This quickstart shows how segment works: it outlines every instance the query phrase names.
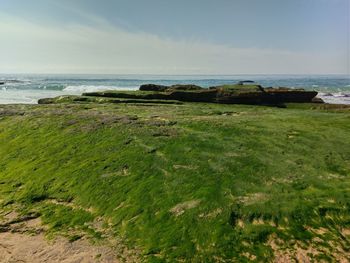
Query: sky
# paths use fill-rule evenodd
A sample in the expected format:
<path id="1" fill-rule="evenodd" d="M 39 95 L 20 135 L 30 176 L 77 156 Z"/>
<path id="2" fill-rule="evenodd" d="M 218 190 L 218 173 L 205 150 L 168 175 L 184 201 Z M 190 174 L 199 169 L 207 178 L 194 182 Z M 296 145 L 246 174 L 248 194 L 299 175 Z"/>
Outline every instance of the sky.
<path id="1" fill-rule="evenodd" d="M 180 0 L 8 0 L 0 0 L 0 73 L 54 73 L 93 74 L 349 74 L 350 11 L 349 0 Z"/>

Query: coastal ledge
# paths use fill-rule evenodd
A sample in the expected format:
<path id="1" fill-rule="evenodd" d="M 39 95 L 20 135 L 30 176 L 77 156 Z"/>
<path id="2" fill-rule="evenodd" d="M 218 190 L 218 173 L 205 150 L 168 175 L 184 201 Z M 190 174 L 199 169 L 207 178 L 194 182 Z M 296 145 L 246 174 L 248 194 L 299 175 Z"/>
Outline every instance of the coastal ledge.
<path id="1" fill-rule="evenodd" d="M 83 93 L 80 97 L 59 97 L 52 99 L 43 99 L 39 100 L 38 104 L 45 104 L 66 102 L 67 100 L 78 101 L 106 103 L 156 103 L 171 104 L 185 102 L 203 102 L 208 103 L 231 104 L 265 105 L 274 106 L 282 106 L 286 103 L 323 103 L 322 99 L 316 97 L 318 93 L 315 91 L 307 91 L 303 89 L 294 89 L 282 87 L 274 88 L 271 87 L 265 88 L 258 84 L 254 84 L 245 85 L 242 81 L 237 84 L 231 84 L 206 88 L 191 84 L 180 84 L 169 86 L 150 84 L 141 85 L 138 91 L 122 91 L 112 90 L 108 91 Z"/>

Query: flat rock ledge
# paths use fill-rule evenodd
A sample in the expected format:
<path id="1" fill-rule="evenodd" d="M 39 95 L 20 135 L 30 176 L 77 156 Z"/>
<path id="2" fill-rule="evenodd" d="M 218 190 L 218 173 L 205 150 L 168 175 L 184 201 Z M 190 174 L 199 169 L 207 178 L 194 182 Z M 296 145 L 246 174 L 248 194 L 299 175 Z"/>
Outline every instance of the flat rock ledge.
<path id="1" fill-rule="evenodd" d="M 141 85 L 138 91 L 118 91 L 114 90 L 108 91 L 83 93 L 82 96 L 62 96 L 51 99 L 42 99 L 37 102 L 40 104 L 45 104 L 69 102 L 125 103 L 149 103 L 178 104 L 182 102 L 202 102 L 209 103 L 232 104 L 264 105 L 277 106 L 283 106 L 284 103 L 324 103 L 321 99 L 316 97 L 318 93 L 315 91 L 309 91 L 302 89 L 294 89 L 282 87 L 274 88 L 271 87 L 265 88 L 260 85 L 256 84 L 243 85 L 241 82 L 237 84 L 217 86 L 208 88 L 203 88 L 199 86 L 191 84 L 181 84 L 169 86 L 150 84 Z"/>

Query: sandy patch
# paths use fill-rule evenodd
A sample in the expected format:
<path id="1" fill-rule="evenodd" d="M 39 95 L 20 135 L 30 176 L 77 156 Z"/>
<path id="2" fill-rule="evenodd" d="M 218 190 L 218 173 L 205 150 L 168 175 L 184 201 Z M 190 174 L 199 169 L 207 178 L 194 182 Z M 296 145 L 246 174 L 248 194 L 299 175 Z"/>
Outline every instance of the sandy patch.
<path id="1" fill-rule="evenodd" d="M 207 214 L 203 213 L 198 216 L 201 218 L 212 219 L 217 217 L 218 216 L 223 212 L 222 208 L 218 208 L 208 213 Z"/>
<path id="2" fill-rule="evenodd" d="M 181 203 L 178 204 L 171 209 L 169 211 L 175 215 L 175 216 L 179 216 L 183 214 L 186 210 L 191 209 L 196 207 L 200 204 L 200 200 L 190 200 L 192 201 L 188 201 Z"/>
<path id="3" fill-rule="evenodd" d="M 318 246 L 317 244 L 309 245 L 306 247 L 301 244 L 302 243 L 297 242 L 293 245 L 289 247 L 284 241 L 278 238 L 274 234 L 269 238 L 268 244 L 272 249 L 275 257 L 273 262 L 278 263 L 297 262 L 301 262 L 305 263 L 314 262 L 313 258 L 318 255 L 323 254 L 326 252 L 333 258 L 334 262 L 346 263 L 349 262 L 350 254 L 346 251 L 344 251 L 340 244 L 330 241 L 329 244 L 333 249 L 333 251 L 325 251 L 324 248 Z"/>
<path id="4" fill-rule="evenodd" d="M 46 227 L 42 225 L 39 215 L 33 214 L 22 216 L 15 212 L 10 212 L 5 215 L 0 223 L 0 263 L 20 263 L 18 262 L 39 263 L 43 262 L 82 263 L 99 262 L 103 263 L 116 262 L 139 262 L 138 253 L 129 250 L 124 246 L 115 238 L 107 245 L 93 245 L 85 238 L 72 242 L 62 237 L 49 241 L 45 237 Z"/>
<path id="5" fill-rule="evenodd" d="M 27 262 L 60 262 L 65 263 L 82 262 L 119 262 L 111 249 L 103 247 L 98 247 L 90 245 L 88 241 L 84 240 L 80 240 L 75 242 L 70 242 L 62 238 L 58 239 L 51 243 L 48 242 L 42 234 L 33 236 L 17 233 L 0 233 L 0 262 L 4 263 Z"/>
<path id="6" fill-rule="evenodd" d="M 350 228 L 343 228 L 341 231 L 342 235 L 346 236 L 350 236 Z"/>

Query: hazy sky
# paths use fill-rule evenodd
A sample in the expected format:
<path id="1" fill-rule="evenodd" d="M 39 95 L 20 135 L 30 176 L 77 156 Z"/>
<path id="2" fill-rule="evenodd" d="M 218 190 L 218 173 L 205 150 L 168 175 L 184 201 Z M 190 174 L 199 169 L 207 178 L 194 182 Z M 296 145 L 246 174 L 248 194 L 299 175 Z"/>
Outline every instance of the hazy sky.
<path id="1" fill-rule="evenodd" d="M 174 74 L 308 74 L 349 73 L 349 19 L 350 13 L 349 0 L 149 0 L 0 0 L 0 73 L 51 73 Z"/>

